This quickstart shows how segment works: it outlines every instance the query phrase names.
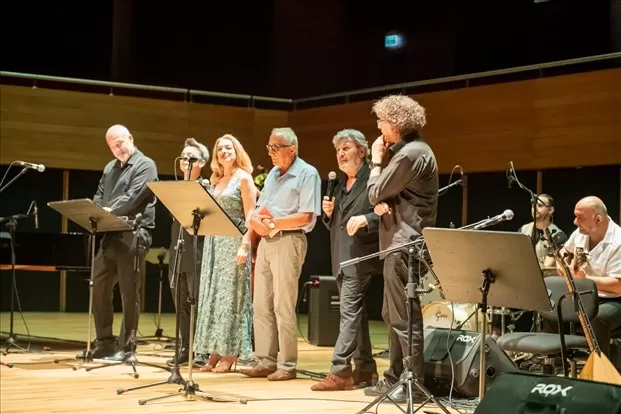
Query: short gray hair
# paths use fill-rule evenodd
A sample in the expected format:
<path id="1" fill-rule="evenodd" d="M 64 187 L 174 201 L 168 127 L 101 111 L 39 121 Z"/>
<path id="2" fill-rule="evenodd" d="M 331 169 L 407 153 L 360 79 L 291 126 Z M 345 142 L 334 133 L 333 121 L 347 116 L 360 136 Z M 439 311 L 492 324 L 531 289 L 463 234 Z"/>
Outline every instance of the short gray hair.
<path id="1" fill-rule="evenodd" d="M 184 147 L 190 146 L 198 149 L 201 156 L 201 160 L 206 162 L 207 163 L 208 162 L 210 158 L 210 154 L 208 149 L 206 146 L 199 142 L 194 138 L 187 138 L 184 143 Z"/>
<path id="2" fill-rule="evenodd" d="M 295 147 L 295 152 L 297 156 L 298 150 L 298 139 L 295 133 L 292 128 L 286 127 L 282 127 L 280 128 L 275 128 L 271 130 L 271 135 L 277 136 L 284 139 L 286 143 Z"/>
<path id="3" fill-rule="evenodd" d="M 345 129 L 336 133 L 336 134 L 333 138 L 332 142 L 335 148 L 339 141 L 346 139 L 351 139 L 355 144 L 358 148 L 362 148 L 365 152 L 364 159 L 368 161 L 369 155 L 369 151 L 368 142 L 366 138 L 363 133 L 355 129 Z"/>

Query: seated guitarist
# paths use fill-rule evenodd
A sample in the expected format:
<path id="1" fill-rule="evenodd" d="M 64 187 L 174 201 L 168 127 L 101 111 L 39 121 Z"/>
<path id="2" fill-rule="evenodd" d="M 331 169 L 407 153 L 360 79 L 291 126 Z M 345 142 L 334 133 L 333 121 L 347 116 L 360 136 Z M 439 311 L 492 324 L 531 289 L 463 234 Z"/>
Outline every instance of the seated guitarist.
<path id="1" fill-rule="evenodd" d="M 611 331 L 621 327 L 621 228 L 608 216 L 606 207 L 600 198 L 592 196 L 581 199 L 576 205 L 574 212 L 575 218 L 574 223 L 577 227 L 559 253 L 565 257 L 574 278 L 588 278 L 594 281 L 598 289 L 599 295 L 599 310 L 597 316 L 592 322 L 593 330 L 602 352 L 610 357 L 610 345 Z M 564 274 L 563 269 L 558 265 L 559 274 Z M 618 369 L 621 362 L 619 357 L 616 364 Z"/>

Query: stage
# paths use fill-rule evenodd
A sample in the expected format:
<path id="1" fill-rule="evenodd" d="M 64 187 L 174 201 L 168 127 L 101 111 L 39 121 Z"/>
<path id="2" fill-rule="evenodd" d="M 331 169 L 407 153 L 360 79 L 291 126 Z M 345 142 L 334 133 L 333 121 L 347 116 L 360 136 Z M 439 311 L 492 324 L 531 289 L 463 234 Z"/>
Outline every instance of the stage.
<path id="1" fill-rule="evenodd" d="M 142 406 L 137 403 L 139 399 L 156 397 L 175 392 L 180 388 L 176 385 L 162 385 L 117 395 L 117 390 L 166 380 L 171 375 L 166 371 L 149 367 L 137 366 L 139 378 L 131 378 L 131 366 L 123 365 L 86 372 L 83 368 L 73 372 L 71 366 L 75 361 L 54 363 L 55 359 L 74 358 L 81 346 L 70 341 L 84 342 L 88 332 L 87 313 L 29 313 L 23 314 L 31 335 L 33 352 L 23 354 L 14 349 L 1 359 L 3 363 L 14 363 L 14 368 L 0 367 L 0 410 L 3 414 L 18 413 L 56 412 L 61 413 L 178 413 L 182 412 L 241 413 L 355 413 L 361 410 L 373 399 L 364 395 L 362 390 L 331 392 L 312 392 L 309 387 L 317 380 L 299 373 L 296 381 L 270 382 L 265 379 L 252 379 L 235 372 L 221 374 L 193 372 L 193 379 L 204 392 L 246 398 L 248 403 L 208 401 L 199 398 L 187 402 L 181 394 L 167 399 L 150 402 Z M 310 344 L 303 338 L 307 333 L 306 317 L 300 317 L 298 339 L 299 349 L 299 370 L 322 373 L 329 369 L 332 352 L 332 347 L 318 347 Z M 139 346 L 137 356 L 139 361 L 163 365 L 172 355 L 172 351 L 164 350 L 165 342 L 152 341 Z M 375 352 L 382 352 L 387 346 L 386 327 L 379 321 L 371 321 L 371 338 Z M 141 314 L 139 338 L 154 335 L 156 328 L 154 314 Z M 15 330 L 20 340 L 27 344 L 27 332 L 20 315 L 15 313 Z M 161 319 L 165 336 L 174 334 L 174 314 L 165 314 Z M 384 402 L 377 409 L 378 414 L 401 413 L 400 409 L 392 404 Z M 0 324 L 3 340 L 9 330 L 9 313 L 1 313 Z M 430 402 L 419 412 L 424 413 L 440 413 L 439 409 Z M 389 365 L 386 359 L 376 358 L 380 374 Z M 119 328 L 121 317 L 119 313 L 115 317 L 115 333 Z M 457 410 L 447 406 L 451 412 L 468 412 L 461 407 Z M 187 380 L 187 367 L 181 369 L 182 376 Z M 51 347 L 49 351 L 40 351 L 42 345 Z M 102 365 L 97 361 L 88 366 Z M 376 412 L 376 406 L 371 411 Z"/>

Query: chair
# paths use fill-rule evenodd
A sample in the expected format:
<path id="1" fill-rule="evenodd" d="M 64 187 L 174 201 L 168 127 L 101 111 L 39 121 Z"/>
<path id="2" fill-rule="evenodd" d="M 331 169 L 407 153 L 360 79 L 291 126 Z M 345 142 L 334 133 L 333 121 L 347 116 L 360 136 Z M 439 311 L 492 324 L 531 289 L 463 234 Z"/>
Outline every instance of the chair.
<path id="1" fill-rule="evenodd" d="M 589 347 L 585 337 L 573 334 L 567 335 L 563 332 L 563 323 L 579 323 L 578 313 L 564 277 L 551 276 L 544 279 L 552 306 L 552 310 L 548 312 L 540 312 L 541 317 L 558 325 L 559 333 L 517 332 L 505 334 L 498 338 L 497 343 L 503 350 L 508 352 L 529 353 L 539 355 L 545 355 L 546 359 L 542 368 L 543 374 L 553 374 L 554 368 L 551 359 L 560 355 L 562 359 L 564 375 L 569 376 L 567 361 L 570 361 L 572 377 L 576 377 L 576 366 L 574 358 L 577 352 L 583 350 L 589 351 Z M 598 302 L 597 287 L 591 279 L 574 279 L 575 285 L 590 321 L 598 314 Z"/>

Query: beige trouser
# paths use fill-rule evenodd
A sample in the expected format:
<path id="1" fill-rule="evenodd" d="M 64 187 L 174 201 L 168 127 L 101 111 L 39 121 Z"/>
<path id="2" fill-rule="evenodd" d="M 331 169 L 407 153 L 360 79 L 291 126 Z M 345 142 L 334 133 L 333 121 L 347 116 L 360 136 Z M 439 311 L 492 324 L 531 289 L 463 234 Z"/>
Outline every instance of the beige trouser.
<path id="1" fill-rule="evenodd" d="M 255 344 L 255 355 L 263 367 L 270 369 L 283 369 L 289 371 L 295 369 L 297 363 L 296 306 L 298 295 L 298 281 L 307 250 L 307 242 L 306 235 L 301 232 L 291 232 L 277 235 L 272 238 L 264 238 L 259 242 L 255 267 L 254 294 L 253 300 Z"/>

